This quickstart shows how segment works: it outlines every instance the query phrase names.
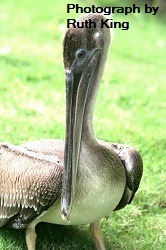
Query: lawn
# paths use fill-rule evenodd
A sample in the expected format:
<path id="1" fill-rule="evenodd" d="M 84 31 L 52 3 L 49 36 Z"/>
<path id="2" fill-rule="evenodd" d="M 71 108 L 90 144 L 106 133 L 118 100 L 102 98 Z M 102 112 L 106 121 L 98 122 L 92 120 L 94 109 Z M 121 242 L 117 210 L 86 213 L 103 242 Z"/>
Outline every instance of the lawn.
<path id="1" fill-rule="evenodd" d="M 164 23 L 159 21 L 158 16 L 138 15 L 130 15 L 126 18 L 115 15 L 115 19 L 123 21 L 123 19 L 131 21 L 129 31 L 115 29 L 114 38 L 110 50 L 110 54 L 101 85 L 96 105 L 94 117 L 94 124 L 97 137 L 107 141 L 117 142 L 129 144 L 137 148 L 142 156 L 144 164 L 144 172 L 140 187 L 132 204 L 122 210 L 115 212 L 109 217 L 101 220 L 102 229 L 107 249 L 122 250 L 161 250 L 166 249 L 166 187 L 165 168 L 166 134 L 165 126 L 166 122 L 166 71 L 165 67 L 166 59 L 166 35 Z M 0 0 L 0 29 L 1 33 L 0 44 L 0 141 L 7 141 L 17 145 L 25 142 L 43 138 L 65 138 L 65 94 L 64 73 L 62 55 L 62 41 L 66 27 L 66 18 L 76 18 L 76 14 L 66 14 L 66 1 L 40 0 Z M 37 249 L 49 250 L 81 250 L 95 250 L 87 225 L 77 227 L 42 224 L 38 224 L 37 229 Z M 0 250 L 26 250 L 24 231 L 6 228 L 0 228 Z"/>

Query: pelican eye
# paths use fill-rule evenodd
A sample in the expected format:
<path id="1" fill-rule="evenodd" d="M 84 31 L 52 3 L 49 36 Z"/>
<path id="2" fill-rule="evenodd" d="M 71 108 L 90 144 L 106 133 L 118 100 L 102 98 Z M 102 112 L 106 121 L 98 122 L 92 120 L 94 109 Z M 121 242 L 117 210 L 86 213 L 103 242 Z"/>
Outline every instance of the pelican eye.
<path id="1" fill-rule="evenodd" d="M 81 48 L 82 49 L 78 49 L 76 53 L 76 57 L 80 58 L 84 58 L 86 54 L 86 50 Z"/>

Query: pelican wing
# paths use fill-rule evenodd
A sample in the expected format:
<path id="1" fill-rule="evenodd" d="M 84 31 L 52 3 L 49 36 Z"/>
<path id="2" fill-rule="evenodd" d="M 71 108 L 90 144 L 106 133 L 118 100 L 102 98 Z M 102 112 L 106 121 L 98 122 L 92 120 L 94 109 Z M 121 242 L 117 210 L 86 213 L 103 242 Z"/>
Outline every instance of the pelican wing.
<path id="1" fill-rule="evenodd" d="M 49 159 L 53 157 L 58 157 L 60 162 L 63 164 L 64 158 L 64 142 L 63 140 L 55 139 L 42 139 L 33 141 L 20 145 L 20 147 L 22 147 L 29 151 L 30 152 L 43 154 L 48 156 L 49 158 Z"/>
<path id="2" fill-rule="evenodd" d="M 122 197 L 119 203 L 115 209 L 113 210 L 118 210 L 124 207 L 131 202 L 134 197 L 135 194 L 138 189 L 141 179 L 143 171 L 143 164 L 142 159 L 139 153 L 134 148 L 124 144 L 119 144 L 113 143 L 111 145 L 116 154 L 118 155 L 124 166 L 126 171 L 126 186 Z"/>
<path id="3" fill-rule="evenodd" d="M 142 159 L 140 155 L 137 150 L 136 150 L 132 147 L 124 144 L 110 143 L 100 140 L 98 140 L 100 144 L 104 146 L 111 151 L 114 152 L 121 161 L 126 171 L 126 184 L 124 192 L 120 201 L 116 208 L 113 210 L 118 210 L 123 208 L 124 207 L 128 204 L 130 204 L 133 199 L 135 194 L 138 189 L 141 179 L 143 172 L 143 164 Z"/>
<path id="4" fill-rule="evenodd" d="M 24 228 L 36 217 L 40 215 L 44 211 L 45 211 L 59 198 L 61 190 L 62 168 L 62 160 L 54 154 L 54 147 L 51 155 L 51 146 L 47 153 L 41 153 L 46 149 L 47 145 L 43 143 L 43 149 L 40 150 L 40 146 L 34 153 L 33 150 L 35 142 L 19 146 L 15 146 L 8 143 L 1 143 L 0 146 L 0 227 L 7 223 L 14 228 Z"/>

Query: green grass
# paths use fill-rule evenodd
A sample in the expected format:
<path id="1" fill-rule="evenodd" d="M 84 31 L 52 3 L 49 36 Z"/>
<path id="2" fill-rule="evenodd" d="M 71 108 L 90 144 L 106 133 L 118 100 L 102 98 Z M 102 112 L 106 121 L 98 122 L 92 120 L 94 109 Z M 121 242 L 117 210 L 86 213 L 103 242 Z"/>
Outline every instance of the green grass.
<path id="1" fill-rule="evenodd" d="M 100 89 L 95 110 L 94 123 L 97 136 L 105 140 L 129 144 L 137 148 L 143 157 L 144 167 L 144 173 L 140 187 L 132 204 L 120 211 L 115 212 L 108 218 L 103 218 L 101 224 L 107 249 L 125 250 L 161 250 L 166 249 L 166 212 L 165 167 L 166 133 L 165 127 L 166 121 L 166 98 L 166 76 L 165 72 L 166 40 L 165 25 L 159 22 L 157 16 L 149 18 L 140 14 L 139 16 L 132 15 L 128 18 L 132 27 L 127 31 L 116 30 L 110 51 L 110 55 Z M 0 49 L 0 141 L 7 141 L 14 144 L 18 144 L 42 138 L 65 138 L 65 93 L 64 74 L 62 58 L 62 40 L 65 30 L 66 18 L 73 18 L 77 15 L 66 15 L 66 1 L 62 0 L 58 3 L 52 0 L 47 1 L 17 0 L 1 0 L 0 7 L 0 28 L 1 32 Z M 67 227 L 56 225 L 49 225 L 45 223 L 37 225 L 37 249 L 49 250 L 58 249 L 72 250 L 89 249 L 95 249 L 87 226 L 73 227 Z M 0 228 L 0 250 L 12 249 L 21 250 L 26 250 L 24 230 L 18 230 Z M 123 17 L 114 16 L 119 20 L 123 20 Z"/>

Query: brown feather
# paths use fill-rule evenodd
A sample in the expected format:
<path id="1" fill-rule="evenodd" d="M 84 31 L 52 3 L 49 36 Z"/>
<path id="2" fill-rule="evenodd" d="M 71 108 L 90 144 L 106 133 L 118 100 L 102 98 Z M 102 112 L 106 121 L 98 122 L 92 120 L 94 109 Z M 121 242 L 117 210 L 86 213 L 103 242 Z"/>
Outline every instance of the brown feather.
<path id="1" fill-rule="evenodd" d="M 17 227 L 27 227 L 26 223 L 29 222 L 50 206 L 59 198 L 61 190 L 61 182 L 63 166 L 63 155 L 64 142 L 59 140 L 43 140 L 29 143 L 19 146 L 15 146 L 8 143 L 0 143 L 0 180 L 1 178 L 0 187 L 0 226 L 2 226 L 11 220 L 14 225 L 17 220 Z M 58 156 L 53 156 L 57 153 Z M 18 221 L 22 223 L 19 225 Z M 55 152 L 56 147 L 57 151 Z"/>

